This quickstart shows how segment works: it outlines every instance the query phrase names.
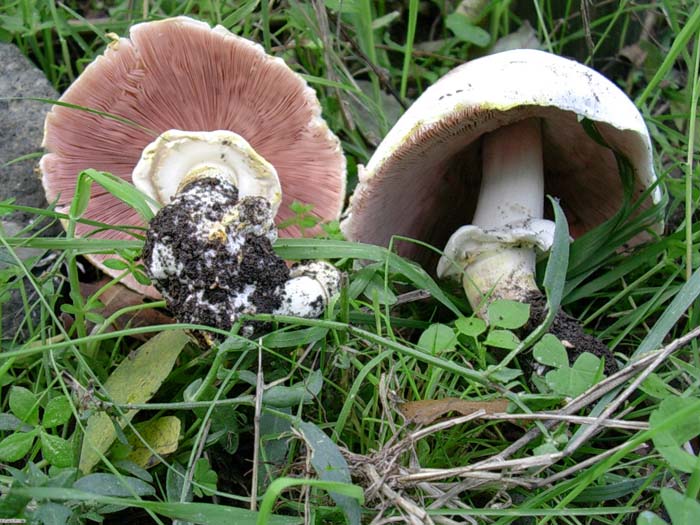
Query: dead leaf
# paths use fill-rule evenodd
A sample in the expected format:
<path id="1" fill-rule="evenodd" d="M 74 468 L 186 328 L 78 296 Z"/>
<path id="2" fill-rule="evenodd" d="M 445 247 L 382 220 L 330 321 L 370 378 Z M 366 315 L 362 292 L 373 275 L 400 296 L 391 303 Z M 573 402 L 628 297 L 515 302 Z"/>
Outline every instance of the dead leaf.
<path id="1" fill-rule="evenodd" d="M 484 410 L 487 414 L 502 413 L 506 411 L 509 401 L 504 399 L 488 401 L 473 401 L 451 397 L 435 400 L 423 400 L 407 402 L 400 406 L 400 410 L 407 421 L 422 424 L 428 424 L 448 413 L 453 412 L 457 412 L 463 415 L 468 415 L 480 410 Z"/>
<path id="2" fill-rule="evenodd" d="M 100 302 L 105 306 L 95 312 L 106 318 L 124 308 L 144 303 L 144 296 L 132 290 L 121 284 L 117 283 L 105 290 L 99 297 Z M 106 331 L 120 330 L 129 327 L 140 327 L 174 323 L 175 319 L 154 308 L 148 308 L 126 313 L 117 318 L 111 327 L 107 327 Z M 107 277 L 92 283 L 80 283 L 81 293 L 86 299 L 94 294 L 110 281 Z M 139 334 L 132 336 L 144 341 L 150 338 L 153 334 Z"/>
<path id="3" fill-rule="evenodd" d="M 529 23 L 528 21 L 524 21 L 520 28 L 516 31 L 502 37 L 497 40 L 487 54 L 494 54 L 515 49 L 543 49 L 544 47 L 537 37 L 537 33 Z"/>

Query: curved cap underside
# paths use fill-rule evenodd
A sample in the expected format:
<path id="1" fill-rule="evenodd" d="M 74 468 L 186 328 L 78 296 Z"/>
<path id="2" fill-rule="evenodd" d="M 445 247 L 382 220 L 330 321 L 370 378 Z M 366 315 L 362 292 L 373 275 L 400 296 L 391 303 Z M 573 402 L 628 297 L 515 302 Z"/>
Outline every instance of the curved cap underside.
<path id="1" fill-rule="evenodd" d="M 575 62 L 537 51 L 501 53 L 512 58 L 495 55 L 460 66 L 426 91 L 403 116 L 380 145 L 365 169 L 360 171 L 360 179 L 341 227 L 349 239 L 387 246 L 394 235 L 410 237 L 442 249 L 452 233 L 471 221 L 476 207 L 481 179 L 481 137 L 488 132 L 523 119 L 537 117 L 542 122 L 545 193 L 559 198 L 574 238 L 614 215 L 622 205 L 623 191 L 615 156 L 611 150 L 595 142 L 586 132 L 578 116 L 583 115 L 592 120 L 608 145 L 623 153 L 631 162 L 635 172 L 635 195 L 643 194 L 655 179 L 651 157 L 651 145 L 642 119 L 631 101 L 607 79 Z M 520 64 L 534 53 L 537 59 L 529 75 L 538 78 L 522 81 L 516 76 L 512 86 L 503 85 L 505 72 L 515 62 Z M 412 243 L 398 242 L 399 252 L 424 264 L 432 270 L 438 255 Z M 583 77 L 586 84 L 576 89 L 561 82 L 552 84 L 559 73 L 553 70 L 552 61 L 556 67 L 575 65 L 573 77 Z M 498 56 L 501 66 L 487 76 L 483 62 Z M 658 188 L 645 203 L 647 207 L 661 198 Z M 483 101 L 486 93 L 498 91 L 494 101 Z M 612 94 L 607 102 L 598 99 L 603 93 Z M 542 94 L 543 87 L 542 82 L 548 85 L 549 94 Z M 527 103 L 515 104 L 516 99 Z"/>
<path id="2" fill-rule="evenodd" d="M 293 217 L 289 205 L 295 200 L 314 205 L 312 213 L 324 220 L 337 218 L 342 207 L 345 190 L 345 162 L 338 140 L 323 121 L 314 91 L 280 59 L 267 56 L 261 47 L 218 26 L 212 30 L 207 24 L 183 17 L 139 24 L 131 28 L 130 37 L 110 44 L 103 55 L 90 64 L 79 78 L 61 97 L 61 101 L 118 116 L 138 124 L 134 126 L 94 113 L 62 106 L 54 106 L 46 119 L 44 144 L 49 152 L 40 160 L 44 185 L 49 202 L 56 201 L 59 210 L 65 209 L 73 195 L 78 172 L 88 168 L 110 172 L 128 181 L 144 147 L 166 130 L 208 131 L 231 130 L 244 137 L 278 171 L 283 191 L 283 199 L 277 222 Z M 100 187 L 93 187 L 91 200 L 84 217 L 109 224 L 143 226 L 135 212 Z M 128 234 L 111 230 L 93 233 L 102 238 L 127 238 Z M 91 226 L 79 225 L 76 233 L 84 236 L 94 231 Z M 287 236 L 300 236 L 299 228 L 293 226 L 280 233 Z M 105 257 L 96 255 L 98 263 Z"/>

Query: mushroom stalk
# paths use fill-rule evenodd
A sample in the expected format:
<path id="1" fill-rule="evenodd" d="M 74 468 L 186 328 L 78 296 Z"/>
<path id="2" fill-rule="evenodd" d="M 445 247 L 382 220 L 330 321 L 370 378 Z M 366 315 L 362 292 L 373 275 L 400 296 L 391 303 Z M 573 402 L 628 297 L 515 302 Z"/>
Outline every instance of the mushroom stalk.
<path id="1" fill-rule="evenodd" d="M 523 301 L 532 293 L 538 291 L 535 281 L 536 246 L 545 251 L 552 243 L 553 223 L 543 220 L 544 185 L 541 128 L 539 119 L 530 118 L 501 128 L 484 136 L 482 145 L 483 165 L 480 193 L 472 225 L 462 227 L 451 237 L 445 249 L 445 255 L 438 267 L 438 275 L 456 275 L 455 267 L 448 262 L 449 258 L 458 263 L 465 292 L 471 305 L 480 315 L 485 316 L 485 297 L 490 301 L 501 298 Z"/>
<path id="2" fill-rule="evenodd" d="M 483 166 L 481 187 L 473 224 L 487 230 L 507 230 L 511 224 L 524 223 L 531 219 L 541 219 L 543 214 L 544 183 L 540 121 L 536 119 L 527 119 L 498 129 L 484 136 L 482 146 Z M 473 261 L 466 266 L 463 278 L 463 286 L 470 303 L 476 311 L 486 295 L 491 294 L 492 299 L 503 298 L 523 301 L 530 292 L 538 290 L 535 281 L 535 251 L 533 246 L 513 247 L 496 244 L 475 256 Z"/>
<path id="3" fill-rule="evenodd" d="M 477 206 L 473 220 L 474 224 L 486 229 L 500 228 L 517 221 L 523 221 L 530 218 L 542 218 L 544 185 L 541 129 L 539 119 L 531 118 L 498 129 L 484 136 L 482 144 L 483 165 L 481 186 Z"/>

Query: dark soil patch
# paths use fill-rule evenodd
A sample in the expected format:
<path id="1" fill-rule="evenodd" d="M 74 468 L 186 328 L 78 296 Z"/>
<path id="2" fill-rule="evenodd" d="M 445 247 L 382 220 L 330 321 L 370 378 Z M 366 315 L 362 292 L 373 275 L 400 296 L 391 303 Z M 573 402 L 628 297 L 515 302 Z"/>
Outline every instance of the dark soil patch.
<path id="1" fill-rule="evenodd" d="M 595 337 L 584 332 L 578 320 L 559 309 L 550 328 L 549 332 L 563 342 L 567 348 L 570 365 L 572 365 L 582 353 L 588 352 L 604 360 L 605 374 L 610 375 L 618 371 L 618 367 L 611 351 L 604 343 Z M 525 328 L 528 334 L 543 322 L 547 314 L 546 298 L 540 293 L 531 295 L 528 301 L 531 306 L 531 312 L 530 319 Z"/>

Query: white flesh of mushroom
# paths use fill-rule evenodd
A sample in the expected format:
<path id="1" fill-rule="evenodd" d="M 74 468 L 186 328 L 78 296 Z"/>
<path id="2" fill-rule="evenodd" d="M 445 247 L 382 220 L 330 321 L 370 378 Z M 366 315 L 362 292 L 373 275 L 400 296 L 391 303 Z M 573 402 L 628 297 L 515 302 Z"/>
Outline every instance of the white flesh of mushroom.
<path id="1" fill-rule="evenodd" d="M 544 188 L 541 133 L 539 119 L 528 119 L 503 127 L 483 137 L 483 164 L 482 179 L 478 202 L 472 225 L 460 228 L 449 240 L 438 266 L 439 277 L 457 276 L 463 272 L 462 282 L 471 306 L 483 314 L 483 298 L 488 295 L 490 299 L 503 298 L 523 301 L 529 293 L 538 291 L 535 281 L 535 246 L 542 251 L 548 250 L 552 243 L 554 226 L 552 222 L 543 220 Z"/>
<path id="2" fill-rule="evenodd" d="M 262 196 L 270 202 L 274 217 L 281 202 L 281 186 L 275 168 L 254 150 L 252 146 L 241 136 L 233 132 L 225 130 L 206 132 L 198 132 L 175 130 L 168 130 L 146 147 L 132 174 L 132 179 L 136 187 L 154 200 L 162 204 L 168 204 L 172 198 L 183 185 L 201 177 L 217 177 L 228 181 L 238 188 L 239 198 L 247 196 Z"/>

